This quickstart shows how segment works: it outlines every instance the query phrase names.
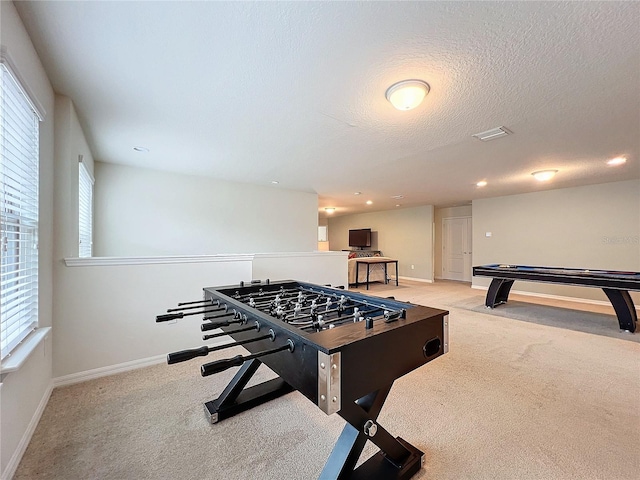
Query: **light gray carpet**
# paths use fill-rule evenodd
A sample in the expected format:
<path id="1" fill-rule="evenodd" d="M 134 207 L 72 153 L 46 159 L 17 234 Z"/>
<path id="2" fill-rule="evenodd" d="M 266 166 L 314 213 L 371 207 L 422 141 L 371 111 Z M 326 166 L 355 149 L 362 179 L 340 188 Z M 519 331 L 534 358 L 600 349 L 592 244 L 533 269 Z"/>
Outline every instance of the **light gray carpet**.
<path id="1" fill-rule="evenodd" d="M 637 479 L 640 465 L 640 345 L 635 342 L 524 321 L 451 306 L 451 352 L 396 381 L 378 420 L 392 433 L 403 437 L 426 453 L 426 464 L 414 479 L 605 479 L 616 480 Z M 304 480 L 317 478 L 344 424 L 338 415 L 327 416 L 296 392 L 212 426 L 205 419 L 202 404 L 218 395 L 235 371 L 202 378 L 199 374 L 201 359 L 182 364 L 157 366 L 55 389 L 17 472 L 15 479 L 123 479 Z M 396 298 L 440 307 L 476 296 L 469 288 L 435 284 L 395 290 Z M 207 361 L 244 352 L 238 348 L 207 357 Z M 369 292 L 386 296 L 394 292 L 386 287 Z M 259 370 L 261 380 L 272 376 L 272 372 Z M 376 450 L 369 444 L 364 454 L 371 455 Z"/>

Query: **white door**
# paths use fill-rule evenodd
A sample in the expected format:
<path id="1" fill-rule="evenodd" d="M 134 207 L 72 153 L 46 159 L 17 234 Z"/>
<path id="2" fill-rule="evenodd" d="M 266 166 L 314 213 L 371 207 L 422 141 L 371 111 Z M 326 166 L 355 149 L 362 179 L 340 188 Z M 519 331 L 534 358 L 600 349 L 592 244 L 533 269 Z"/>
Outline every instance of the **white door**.
<path id="1" fill-rule="evenodd" d="M 443 269 L 442 278 L 447 279 L 463 281 L 471 281 L 471 255 L 472 251 L 471 246 L 472 242 L 471 238 L 471 217 L 443 218 L 443 239 L 442 243 L 443 247 L 442 258 Z"/>
<path id="2" fill-rule="evenodd" d="M 463 232 L 464 244 L 463 250 L 464 260 L 464 270 L 463 281 L 468 282 L 472 281 L 472 217 L 466 217 L 466 226 L 464 234 Z"/>

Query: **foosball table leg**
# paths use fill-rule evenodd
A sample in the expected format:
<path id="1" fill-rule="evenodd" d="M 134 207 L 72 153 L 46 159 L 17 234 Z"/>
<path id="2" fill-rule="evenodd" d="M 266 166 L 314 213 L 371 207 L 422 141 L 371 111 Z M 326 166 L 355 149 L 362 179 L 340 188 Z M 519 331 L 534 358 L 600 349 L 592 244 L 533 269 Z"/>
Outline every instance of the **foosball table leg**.
<path id="1" fill-rule="evenodd" d="M 352 480 L 407 480 L 420 470 L 422 466 L 424 453 L 399 437 L 394 437 L 376 422 L 378 416 L 393 384 L 361 398 L 352 404 L 343 405 L 342 409 L 338 412 L 347 422 L 319 478 L 325 480 L 347 479 Z M 367 440 L 379 447 L 380 451 L 356 468 L 355 467 Z"/>
<path id="2" fill-rule="evenodd" d="M 275 378 L 248 388 L 246 386 L 261 364 L 260 360 L 253 359 L 244 363 L 219 397 L 204 404 L 205 414 L 209 421 L 213 424 L 281 396 L 294 391 L 293 387 L 280 378 Z"/>

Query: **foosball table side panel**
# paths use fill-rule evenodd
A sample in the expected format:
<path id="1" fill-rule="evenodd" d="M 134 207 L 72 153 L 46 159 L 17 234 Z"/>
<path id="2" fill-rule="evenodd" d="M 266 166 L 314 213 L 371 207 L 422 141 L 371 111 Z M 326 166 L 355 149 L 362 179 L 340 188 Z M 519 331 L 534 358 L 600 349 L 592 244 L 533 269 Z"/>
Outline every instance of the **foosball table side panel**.
<path id="1" fill-rule="evenodd" d="M 448 312 L 443 312 L 432 317 L 410 323 L 367 339 L 367 342 L 361 341 L 346 345 L 341 350 L 341 363 L 350 367 L 341 369 L 341 391 L 343 399 L 353 401 L 390 384 L 399 378 L 446 353 L 448 346 Z"/>

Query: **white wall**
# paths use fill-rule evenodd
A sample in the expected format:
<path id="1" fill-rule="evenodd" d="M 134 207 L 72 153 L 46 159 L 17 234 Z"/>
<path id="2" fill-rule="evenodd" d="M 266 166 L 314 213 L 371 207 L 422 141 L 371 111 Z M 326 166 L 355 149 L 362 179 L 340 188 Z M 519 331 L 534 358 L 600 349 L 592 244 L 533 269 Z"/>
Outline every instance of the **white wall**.
<path id="1" fill-rule="evenodd" d="M 252 257 L 246 256 L 185 260 L 180 263 L 163 263 L 166 259 L 152 260 L 142 264 L 132 264 L 126 260 L 114 262 L 110 265 L 66 266 L 61 276 L 59 295 L 67 300 L 58 308 L 54 336 L 54 375 L 57 383 L 65 383 L 97 374 L 96 369 L 112 369 L 116 366 L 137 361 L 147 362 L 170 352 L 201 345 L 200 317 L 190 316 L 171 324 L 155 322 L 155 317 L 182 302 L 202 299 L 202 288 L 210 286 L 235 284 L 242 280 L 251 280 Z"/>
<path id="2" fill-rule="evenodd" d="M 52 389 L 51 366 L 51 335 L 50 335 L 38 345 L 18 371 L 9 373 L 0 384 L 0 430 L 1 434 L 0 453 L 2 461 L 2 470 L 0 476 L 3 480 L 11 478 L 31 438 L 48 400 Z"/>
<path id="3" fill-rule="evenodd" d="M 372 228 L 372 249 L 381 251 L 384 256 L 391 257 L 398 260 L 399 276 L 433 281 L 434 264 L 433 253 L 433 235 L 434 209 L 432 205 L 378 212 L 342 216 L 329 218 L 328 223 L 329 242 L 331 250 L 349 249 L 348 242 L 348 229 Z M 410 269 L 413 264 L 415 269 Z"/>
<path id="4" fill-rule="evenodd" d="M 473 265 L 498 263 L 632 271 L 640 271 L 640 180 L 618 182 L 477 200 L 473 202 Z M 606 301 L 606 297 L 599 289 L 563 286 L 526 282 L 515 282 L 513 290 Z M 482 277 L 474 277 L 473 286 L 487 286 L 491 279 Z M 631 294 L 637 304 L 640 297 L 636 292 Z M 486 232 L 491 232 L 492 237 L 486 237 Z"/>
<path id="5" fill-rule="evenodd" d="M 55 103 L 55 174 L 54 178 L 55 186 L 54 239 L 54 258 L 61 258 L 78 256 L 79 246 L 78 204 L 79 176 L 79 156 L 81 156 L 89 172 L 94 176 L 94 159 L 77 116 L 73 102 L 67 97 L 56 94 Z"/>
<path id="6" fill-rule="evenodd" d="M 260 280 L 295 280 L 324 285 L 330 285 L 334 287 L 342 286 L 347 287 L 348 275 L 347 252 L 310 252 L 306 253 L 256 254 L 253 263 L 253 279 Z"/>
<path id="7" fill-rule="evenodd" d="M 45 110 L 45 117 L 40 126 L 40 181 L 39 198 L 40 206 L 39 231 L 39 326 L 52 326 L 53 285 L 52 276 L 53 237 L 54 105 L 54 93 L 44 70 L 12 2 L 2 1 L 0 5 L 0 41 L 2 50 L 7 54 L 25 86 L 34 99 Z M 50 392 L 52 373 L 52 355 L 49 340 L 45 340 L 31 355 L 21 369 L 6 375 L 0 388 L 0 478 L 9 478 L 13 473 L 29 439 L 40 413 L 39 406 L 47 399 Z"/>
<path id="8" fill-rule="evenodd" d="M 200 176 L 180 175 L 150 170 L 96 162 L 94 256 L 115 256 L 205 254 L 313 251 L 317 249 L 317 194 L 289 191 L 274 187 L 260 186 L 228 182 Z"/>

